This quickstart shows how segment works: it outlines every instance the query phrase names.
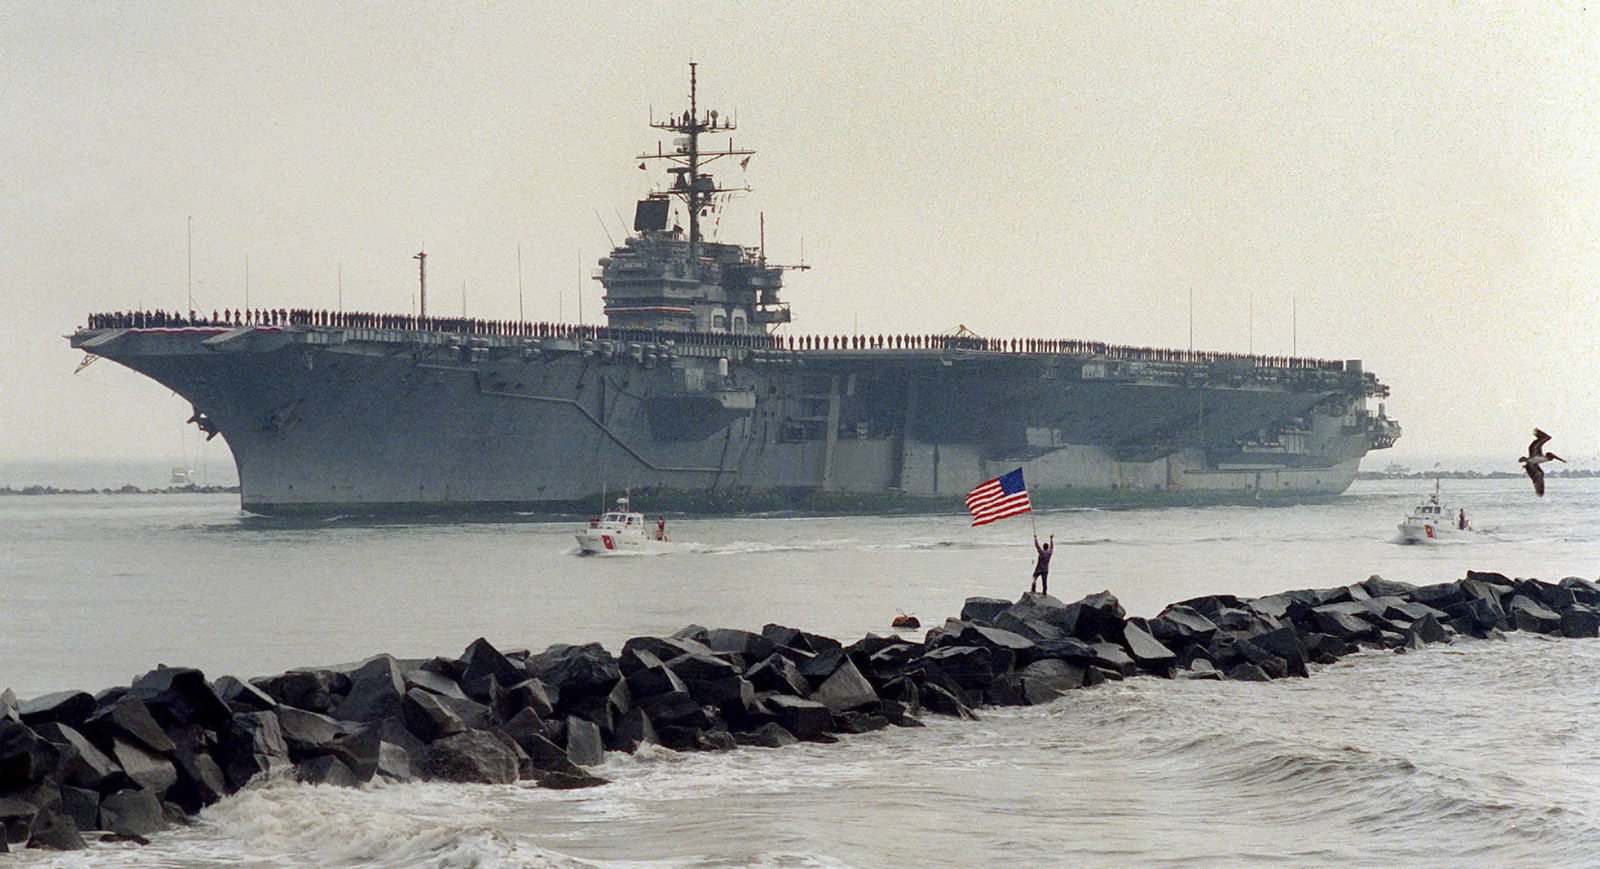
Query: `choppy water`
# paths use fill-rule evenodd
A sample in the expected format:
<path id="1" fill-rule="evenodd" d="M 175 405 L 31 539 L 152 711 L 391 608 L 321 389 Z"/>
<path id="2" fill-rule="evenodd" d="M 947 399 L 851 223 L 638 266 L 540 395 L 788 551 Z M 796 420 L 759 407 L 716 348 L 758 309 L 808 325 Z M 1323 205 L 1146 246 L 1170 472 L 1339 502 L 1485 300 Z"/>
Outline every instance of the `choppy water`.
<path id="1" fill-rule="evenodd" d="M 1363 653 L 1301 679 L 1266 683 L 1178 683 L 1145 678 L 1075 693 L 1047 707 L 988 711 L 978 723 L 929 718 L 929 728 L 849 736 L 841 744 L 708 755 L 610 755 L 601 773 L 614 784 L 586 791 L 424 784 L 349 790 L 273 782 L 206 810 L 199 825 L 159 836 L 151 845 L 8 858 L 29 866 L 606 866 L 1369 865 L 1593 865 L 1600 860 L 1600 640 L 1553 640 L 1513 634 L 1507 641 L 1464 642 L 1405 655 Z M 241 517 L 232 496 L 0 497 L 0 682 L 24 697 L 67 688 L 102 689 L 164 662 L 244 677 L 388 652 L 403 656 L 455 655 L 479 635 L 506 649 L 599 640 L 615 651 L 628 636 L 669 633 L 689 623 L 755 629 L 774 621 L 852 641 L 905 611 L 936 623 L 973 595 L 1013 597 L 1025 589 L 1032 561 L 1028 516 L 973 530 L 962 517 L 674 520 L 668 528 L 686 547 L 668 555 L 611 559 L 575 558 L 568 524 L 542 522 L 288 525 Z M 1600 481 L 1555 480 L 1543 501 L 1522 480 L 1446 481 L 1445 498 L 1466 508 L 1482 532 L 1464 544 L 1406 547 L 1392 543 L 1395 524 L 1426 489 L 1418 482 L 1361 483 L 1332 504 L 1284 508 L 1232 507 L 1038 513 L 1038 530 L 1058 536 L 1051 591 L 1065 600 L 1109 588 L 1133 615 L 1153 615 L 1167 603 L 1207 593 L 1259 594 L 1356 582 L 1374 573 L 1419 584 L 1459 578 L 1468 567 L 1549 579 L 1600 576 Z"/>

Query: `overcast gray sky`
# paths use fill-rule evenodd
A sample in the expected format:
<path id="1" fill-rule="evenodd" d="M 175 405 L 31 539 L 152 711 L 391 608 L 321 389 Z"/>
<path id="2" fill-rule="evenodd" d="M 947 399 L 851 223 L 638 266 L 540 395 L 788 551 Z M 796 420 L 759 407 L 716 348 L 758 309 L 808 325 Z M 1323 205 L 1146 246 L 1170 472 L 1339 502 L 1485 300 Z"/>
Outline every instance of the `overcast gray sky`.
<path id="1" fill-rule="evenodd" d="M 92 311 L 160 307 L 232 308 L 251 307 L 338 307 L 354 310 L 412 311 L 417 249 L 428 249 L 430 309 L 490 317 L 518 315 L 518 245 L 527 317 L 570 320 L 595 318 L 600 288 L 587 277 L 652 179 L 632 158 L 659 141 L 647 118 L 685 107 L 688 61 L 699 61 L 701 106 L 738 115 L 734 144 L 759 151 L 741 177 L 753 188 L 722 222 L 724 240 L 753 243 L 764 211 L 769 258 L 814 266 L 787 281 L 796 332 L 943 332 L 963 324 L 985 335 L 1067 337 L 1184 348 L 1204 349 L 1360 359 L 1394 390 L 1387 409 L 1406 427 L 1400 445 L 1365 466 L 1500 457 L 1511 471 L 1535 424 L 1555 435 L 1551 448 L 1591 466 L 1600 460 L 1600 347 L 1600 12 L 1578 2 L 1208 3 L 492 3 L 11 3 L 0 4 L 0 299 L 0 459 L 163 458 L 177 455 L 187 404 L 156 384 L 106 361 L 73 375 L 81 356 L 62 339 Z"/>

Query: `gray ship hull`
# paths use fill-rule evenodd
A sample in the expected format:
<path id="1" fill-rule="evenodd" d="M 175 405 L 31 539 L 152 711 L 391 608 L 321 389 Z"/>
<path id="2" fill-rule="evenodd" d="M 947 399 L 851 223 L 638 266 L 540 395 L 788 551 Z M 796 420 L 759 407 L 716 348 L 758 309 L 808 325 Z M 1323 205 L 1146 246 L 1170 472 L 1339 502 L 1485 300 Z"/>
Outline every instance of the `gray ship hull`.
<path id="1" fill-rule="evenodd" d="M 946 509 L 978 483 L 1022 465 L 1036 502 L 1314 498 L 1341 494 L 1353 481 L 1361 456 L 1398 436 L 1398 426 L 1367 411 L 1367 399 L 1387 394 L 1359 365 L 1147 352 L 1001 352 L 958 348 L 799 350 L 702 335 L 696 341 L 626 340 L 602 329 L 539 338 L 398 329 L 278 325 L 83 329 L 71 337 L 74 346 L 121 363 L 168 386 L 194 404 L 197 423 L 224 436 L 237 462 L 243 509 L 264 514 L 479 510 L 592 510 L 602 492 L 656 493 L 652 504 L 721 512 L 768 506 Z"/>

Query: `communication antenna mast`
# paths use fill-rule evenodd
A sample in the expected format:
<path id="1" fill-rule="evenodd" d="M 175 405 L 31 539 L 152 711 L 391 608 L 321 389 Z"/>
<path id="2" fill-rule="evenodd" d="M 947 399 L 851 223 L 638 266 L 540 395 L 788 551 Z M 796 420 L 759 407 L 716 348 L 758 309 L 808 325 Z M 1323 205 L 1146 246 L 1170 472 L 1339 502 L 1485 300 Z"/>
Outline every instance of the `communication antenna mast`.
<path id="1" fill-rule="evenodd" d="M 640 155 L 641 160 L 665 159 L 677 164 L 668 170 L 677 177 L 666 194 L 676 197 L 684 203 L 689 217 L 688 264 L 692 271 L 699 271 L 702 239 L 701 220 L 713 206 L 717 194 L 748 191 L 747 187 L 720 188 L 709 174 L 702 174 L 702 167 L 713 160 L 724 157 L 749 157 L 754 151 L 735 148 L 730 137 L 727 148 L 709 151 L 702 148 L 701 135 L 709 133 L 731 132 L 736 129 L 736 122 L 712 109 L 702 116 L 698 109 L 697 86 L 697 63 L 691 62 L 690 106 L 688 111 L 661 121 L 650 121 L 650 127 L 681 134 L 672 150 Z"/>
<path id="2" fill-rule="evenodd" d="M 426 319 L 426 294 L 425 265 L 426 253 L 421 251 L 413 257 L 419 262 L 419 319 Z"/>

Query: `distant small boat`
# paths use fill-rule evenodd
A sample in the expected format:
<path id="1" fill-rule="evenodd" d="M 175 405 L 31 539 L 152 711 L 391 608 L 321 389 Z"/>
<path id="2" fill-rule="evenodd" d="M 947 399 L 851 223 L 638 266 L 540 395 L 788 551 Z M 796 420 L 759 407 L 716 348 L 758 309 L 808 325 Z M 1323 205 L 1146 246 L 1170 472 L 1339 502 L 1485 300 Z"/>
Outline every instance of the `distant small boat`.
<path id="1" fill-rule="evenodd" d="M 576 538 L 583 555 L 643 554 L 666 551 L 674 547 L 665 532 L 665 519 L 659 519 L 652 523 L 641 513 L 631 511 L 629 497 L 617 498 L 618 509 L 591 519 L 588 527 L 577 531 Z"/>
<path id="2" fill-rule="evenodd" d="M 194 485 L 193 475 L 194 473 L 193 469 L 182 467 L 173 467 L 171 470 L 170 481 L 170 485 L 178 487 L 184 487 Z"/>
<path id="3" fill-rule="evenodd" d="M 1399 527 L 1400 543 L 1425 543 L 1446 540 L 1459 540 L 1471 534 L 1473 529 L 1463 509 L 1453 509 L 1442 503 L 1439 481 L 1436 477 L 1436 491 L 1416 506 Z"/>

